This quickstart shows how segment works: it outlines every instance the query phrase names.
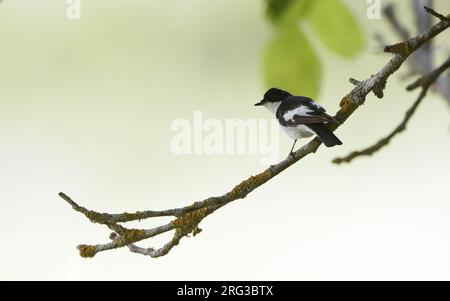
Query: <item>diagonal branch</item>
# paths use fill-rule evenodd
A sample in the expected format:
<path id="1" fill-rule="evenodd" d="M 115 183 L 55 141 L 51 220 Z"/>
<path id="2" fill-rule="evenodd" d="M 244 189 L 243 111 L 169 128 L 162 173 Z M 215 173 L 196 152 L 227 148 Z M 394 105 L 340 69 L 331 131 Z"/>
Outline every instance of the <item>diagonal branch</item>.
<path id="1" fill-rule="evenodd" d="M 111 223 L 120 223 L 127 222 L 135 220 L 141 220 L 154 217 L 173 216 L 177 217 L 181 216 L 186 213 L 204 207 L 205 204 L 195 203 L 190 206 L 159 211 L 153 211 L 149 210 L 143 211 L 139 211 L 132 213 L 126 213 L 128 212 L 117 214 L 101 213 L 91 210 L 89 210 L 79 205 L 68 196 L 62 192 L 58 195 L 74 208 L 73 209 L 83 214 L 94 223 L 106 224 Z"/>
<path id="2" fill-rule="evenodd" d="M 430 88 L 439 77 L 442 73 L 444 73 L 449 67 L 450 69 L 450 56 L 448 59 L 437 68 L 428 74 L 418 79 L 414 82 L 411 84 L 407 86 L 407 91 L 411 91 L 419 87 L 421 87 L 426 90 Z"/>
<path id="3" fill-rule="evenodd" d="M 116 232 L 111 236 L 112 242 L 102 245 L 78 245 L 81 257 L 92 257 L 98 252 L 127 246 L 133 252 L 156 257 L 166 255 L 182 238 L 201 231 L 198 226 L 203 219 L 223 206 L 236 200 L 244 198 L 250 193 L 270 180 L 306 156 L 317 151 L 321 144 L 321 140 L 316 138 L 302 147 L 293 154 L 277 164 L 270 167 L 264 171 L 243 181 L 228 192 L 220 196 L 208 198 L 204 200 L 182 208 L 178 208 L 161 211 L 144 211 L 135 213 L 111 214 L 95 212 L 80 206 L 65 194 L 60 193 L 61 197 L 71 205 L 73 209 L 83 214 L 93 222 L 103 224 Z M 391 60 L 378 72 L 366 80 L 355 82 L 356 86 L 341 100 L 339 110 L 335 116 L 339 123 L 329 125 L 330 129 L 334 130 L 345 122 L 365 100 L 367 95 L 373 91 L 380 99 L 388 79 L 393 73 L 397 71 L 408 57 L 423 45 L 445 30 L 450 26 L 450 21 L 443 20 L 416 37 L 395 45 L 386 47 L 387 51 L 395 54 Z M 148 218 L 157 216 L 172 216 L 177 217 L 168 224 L 148 230 L 140 229 L 128 229 L 121 227 L 118 223 Z M 137 242 L 171 230 L 176 230 L 172 240 L 156 251 L 152 248 L 146 249 L 133 245 Z"/>
<path id="4" fill-rule="evenodd" d="M 445 16 L 441 14 L 438 13 L 432 9 L 426 6 L 424 7 L 427 12 L 432 15 L 436 17 L 442 21 L 449 21 L 450 19 L 449 15 Z"/>
<path id="5" fill-rule="evenodd" d="M 429 89 L 432 85 L 442 73 L 450 67 L 450 56 L 440 67 L 426 75 L 420 78 L 406 88 L 409 92 L 419 87 L 422 87 L 422 90 L 418 97 L 411 107 L 407 111 L 401 123 L 387 136 L 383 138 L 373 145 L 364 149 L 359 151 L 355 151 L 344 157 L 334 158 L 333 163 L 337 164 L 348 163 L 357 158 L 363 156 L 370 156 L 381 149 L 389 144 L 394 137 L 404 131 L 409 121 L 416 111 L 417 108 L 420 104 L 426 95 Z"/>

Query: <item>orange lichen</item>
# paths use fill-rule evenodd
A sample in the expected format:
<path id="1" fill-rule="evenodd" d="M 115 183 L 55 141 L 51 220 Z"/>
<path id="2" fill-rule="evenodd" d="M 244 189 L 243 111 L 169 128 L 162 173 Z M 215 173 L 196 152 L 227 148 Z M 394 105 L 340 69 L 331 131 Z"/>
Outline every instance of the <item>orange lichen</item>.
<path id="1" fill-rule="evenodd" d="M 251 176 L 251 177 L 243 181 L 232 189 L 227 195 L 228 200 L 233 200 L 243 198 L 254 189 L 259 186 L 261 185 L 271 178 L 271 174 L 270 170 L 267 170 L 255 176 Z"/>
<path id="2" fill-rule="evenodd" d="M 405 41 L 407 42 L 403 42 L 388 46 L 385 47 L 385 51 L 388 52 L 397 54 L 408 55 L 412 52 L 413 49 L 409 41 Z"/>
<path id="3" fill-rule="evenodd" d="M 198 209 L 188 213 L 178 218 L 170 223 L 176 228 L 176 235 L 183 236 L 187 235 L 193 232 L 198 235 L 199 231 L 198 225 L 205 216 L 206 216 L 208 212 L 208 208 L 207 207 Z"/>
<path id="4" fill-rule="evenodd" d="M 95 256 L 97 252 L 97 248 L 95 246 L 91 245 L 86 245 L 82 244 L 83 245 L 79 245 L 77 248 L 79 251 L 80 256 L 86 258 L 91 258 Z"/>
<path id="5" fill-rule="evenodd" d="M 139 229 L 128 229 L 124 231 L 121 231 L 119 239 L 120 239 L 119 243 L 122 244 L 126 245 L 132 243 L 145 239 L 145 230 Z"/>

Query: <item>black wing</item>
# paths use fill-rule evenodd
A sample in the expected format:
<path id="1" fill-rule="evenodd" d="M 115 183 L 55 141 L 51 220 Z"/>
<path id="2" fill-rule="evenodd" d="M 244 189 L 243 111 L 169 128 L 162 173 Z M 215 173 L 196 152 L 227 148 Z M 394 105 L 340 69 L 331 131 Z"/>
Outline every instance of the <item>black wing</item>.
<path id="1" fill-rule="evenodd" d="M 276 112 L 276 116 L 282 126 L 295 126 L 301 124 L 305 124 L 324 123 L 329 122 L 335 119 L 329 115 L 325 113 L 325 109 L 311 99 L 306 97 L 298 96 L 292 96 L 284 100 Z"/>

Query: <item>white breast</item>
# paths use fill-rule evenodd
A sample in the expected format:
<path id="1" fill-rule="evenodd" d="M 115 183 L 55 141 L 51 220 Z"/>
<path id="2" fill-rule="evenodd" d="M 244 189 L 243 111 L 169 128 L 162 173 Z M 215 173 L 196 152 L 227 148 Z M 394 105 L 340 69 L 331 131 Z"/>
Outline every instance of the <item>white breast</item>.
<path id="1" fill-rule="evenodd" d="M 281 126 L 282 128 L 289 137 L 293 139 L 297 139 L 309 137 L 316 134 L 311 130 L 311 129 L 304 125 L 300 125 L 293 127 L 289 127 Z"/>
<path id="2" fill-rule="evenodd" d="M 281 101 L 279 102 L 268 102 L 264 103 L 264 105 L 268 110 L 274 114 L 276 114 L 277 111 L 279 106 L 281 105 Z"/>

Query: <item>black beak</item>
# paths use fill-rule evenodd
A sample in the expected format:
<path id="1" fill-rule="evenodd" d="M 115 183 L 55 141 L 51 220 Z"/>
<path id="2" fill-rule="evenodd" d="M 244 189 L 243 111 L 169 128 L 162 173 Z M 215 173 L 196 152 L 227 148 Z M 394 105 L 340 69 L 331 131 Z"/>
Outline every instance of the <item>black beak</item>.
<path id="1" fill-rule="evenodd" d="M 261 102 L 255 104 L 254 106 L 259 106 L 263 105 L 263 100 L 259 101 Z"/>

